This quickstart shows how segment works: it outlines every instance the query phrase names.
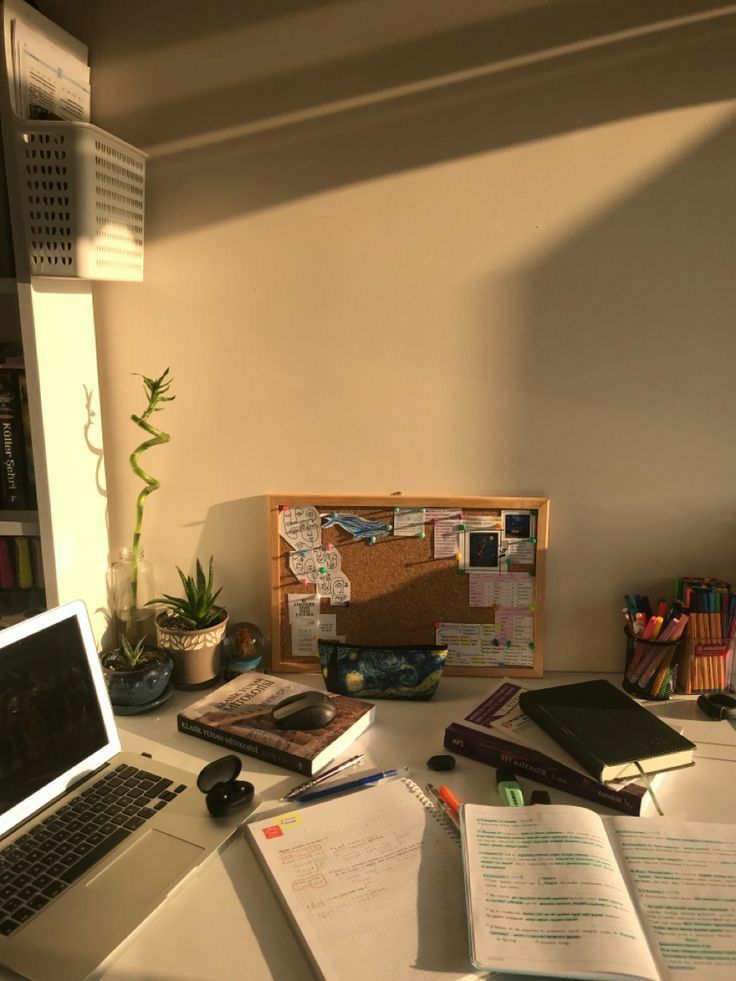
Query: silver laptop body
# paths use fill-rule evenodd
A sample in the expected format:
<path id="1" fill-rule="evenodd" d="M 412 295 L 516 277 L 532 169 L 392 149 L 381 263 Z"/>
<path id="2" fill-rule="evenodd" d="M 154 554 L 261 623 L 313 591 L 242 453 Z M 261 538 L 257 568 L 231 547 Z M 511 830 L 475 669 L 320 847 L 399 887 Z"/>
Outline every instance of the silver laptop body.
<path id="1" fill-rule="evenodd" d="M 59 981 L 84 979 L 161 904 L 168 894 L 231 835 L 238 822 L 210 817 L 192 774 L 135 754 L 122 753 L 85 605 L 75 601 L 0 631 L 0 963 L 32 979 Z M 145 819 L 118 813 L 117 801 L 132 809 L 145 807 Z M 116 843 L 111 851 L 96 859 L 111 839 Z M 69 832 L 70 816 L 76 826 Z"/>

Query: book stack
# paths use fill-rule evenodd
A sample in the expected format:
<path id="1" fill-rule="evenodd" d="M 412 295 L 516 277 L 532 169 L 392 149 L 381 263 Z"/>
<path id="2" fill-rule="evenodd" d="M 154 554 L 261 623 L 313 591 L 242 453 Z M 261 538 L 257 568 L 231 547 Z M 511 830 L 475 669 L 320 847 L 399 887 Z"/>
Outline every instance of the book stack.
<path id="1" fill-rule="evenodd" d="M 24 369 L 0 365 L 0 463 L 0 509 L 15 511 L 32 510 L 36 508 L 36 496 L 26 382 Z"/>
<path id="2" fill-rule="evenodd" d="M 444 745 L 448 750 L 497 767 L 510 768 L 517 774 L 560 791 L 629 815 L 639 815 L 650 805 L 647 783 L 640 778 L 637 766 L 620 764 L 613 771 L 614 780 L 598 771 L 594 774 L 590 766 L 575 757 L 568 746 L 564 748 L 526 714 L 520 702 L 529 693 L 516 682 L 503 678 L 489 693 L 486 698 L 465 717 L 450 724 L 445 731 Z M 640 708 L 621 691 L 622 698 Z"/>
<path id="3" fill-rule="evenodd" d="M 695 744 L 664 721 L 646 709 L 605 678 L 523 692 L 519 699 L 519 708 L 599 781 L 618 781 L 640 772 L 653 773 L 692 764 Z"/>
<path id="4" fill-rule="evenodd" d="M 45 594 L 40 539 L 32 536 L 0 536 L 0 615 L 12 614 L 23 611 L 45 609 Z"/>

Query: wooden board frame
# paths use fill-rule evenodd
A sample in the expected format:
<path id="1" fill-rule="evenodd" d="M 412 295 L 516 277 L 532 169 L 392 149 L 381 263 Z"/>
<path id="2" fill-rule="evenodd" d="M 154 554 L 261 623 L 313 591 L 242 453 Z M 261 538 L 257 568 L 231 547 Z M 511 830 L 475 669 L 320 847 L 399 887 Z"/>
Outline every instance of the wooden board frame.
<path id="1" fill-rule="evenodd" d="M 322 598 L 321 612 L 336 614 L 337 635 L 344 635 L 348 644 L 434 644 L 436 622 L 494 623 L 496 607 L 468 606 L 469 578 L 460 572 L 458 558 L 434 558 L 432 524 L 429 520 L 425 538 L 388 536 L 373 543 L 357 539 L 337 525 L 322 530 L 322 544 L 331 544 L 340 551 L 343 570 L 351 581 L 352 599 L 348 606 L 331 606 L 327 597 Z M 365 518 L 392 521 L 397 509 L 433 508 L 459 510 L 468 521 L 486 515 L 499 515 L 502 510 L 536 511 L 534 566 L 509 566 L 510 571 L 529 571 L 536 581 L 534 603 L 527 608 L 534 617 L 533 663 L 529 666 L 472 666 L 447 664 L 444 674 L 489 677 L 542 678 L 545 575 L 548 543 L 549 499 L 542 497 L 428 497 L 282 494 L 268 496 L 271 606 L 272 616 L 272 670 L 279 672 L 318 672 L 319 658 L 292 655 L 288 602 L 289 593 L 316 593 L 316 587 L 300 583 L 289 567 L 289 556 L 294 550 L 279 531 L 279 513 L 288 507 L 313 506 L 323 515 L 335 512 L 357 514 Z"/>

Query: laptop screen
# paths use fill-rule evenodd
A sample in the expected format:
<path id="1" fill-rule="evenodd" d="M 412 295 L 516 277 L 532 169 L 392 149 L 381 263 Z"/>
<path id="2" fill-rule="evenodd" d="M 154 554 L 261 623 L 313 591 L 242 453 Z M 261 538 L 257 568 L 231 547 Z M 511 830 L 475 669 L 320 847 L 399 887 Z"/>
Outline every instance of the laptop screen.
<path id="1" fill-rule="evenodd" d="M 3 816 L 24 802 L 45 803 L 62 792 L 74 779 L 97 765 L 100 752 L 110 756 L 110 739 L 99 696 L 99 679 L 94 677 L 89 649 L 90 637 L 83 636 L 82 627 L 87 631 L 86 612 L 80 603 L 40 615 L 19 626 L 21 636 L 7 637 L 17 629 L 12 627 L 0 632 L 0 794 L 0 833 L 7 828 Z M 17 817 L 26 817 L 37 808 L 20 807 Z M 78 616 L 80 606 L 85 619 Z M 66 616 L 53 616 L 66 611 Z"/>

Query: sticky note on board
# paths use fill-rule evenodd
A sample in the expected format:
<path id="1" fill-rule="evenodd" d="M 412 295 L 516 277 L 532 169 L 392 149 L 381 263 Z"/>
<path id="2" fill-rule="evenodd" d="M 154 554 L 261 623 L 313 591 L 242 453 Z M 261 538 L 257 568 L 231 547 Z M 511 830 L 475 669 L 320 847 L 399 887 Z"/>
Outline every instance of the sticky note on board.
<path id="1" fill-rule="evenodd" d="M 393 521 L 393 534 L 397 537 L 419 537 L 423 535 L 425 531 L 425 508 L 396 508 Z"/>
<path id="2" fill-rule="evenodd" d="M 306 594 L 289 593 L 288 599 L 289 623 L 314 622 L 319 614 L 320 599 L 318 595 L 310 593 Z"/>

